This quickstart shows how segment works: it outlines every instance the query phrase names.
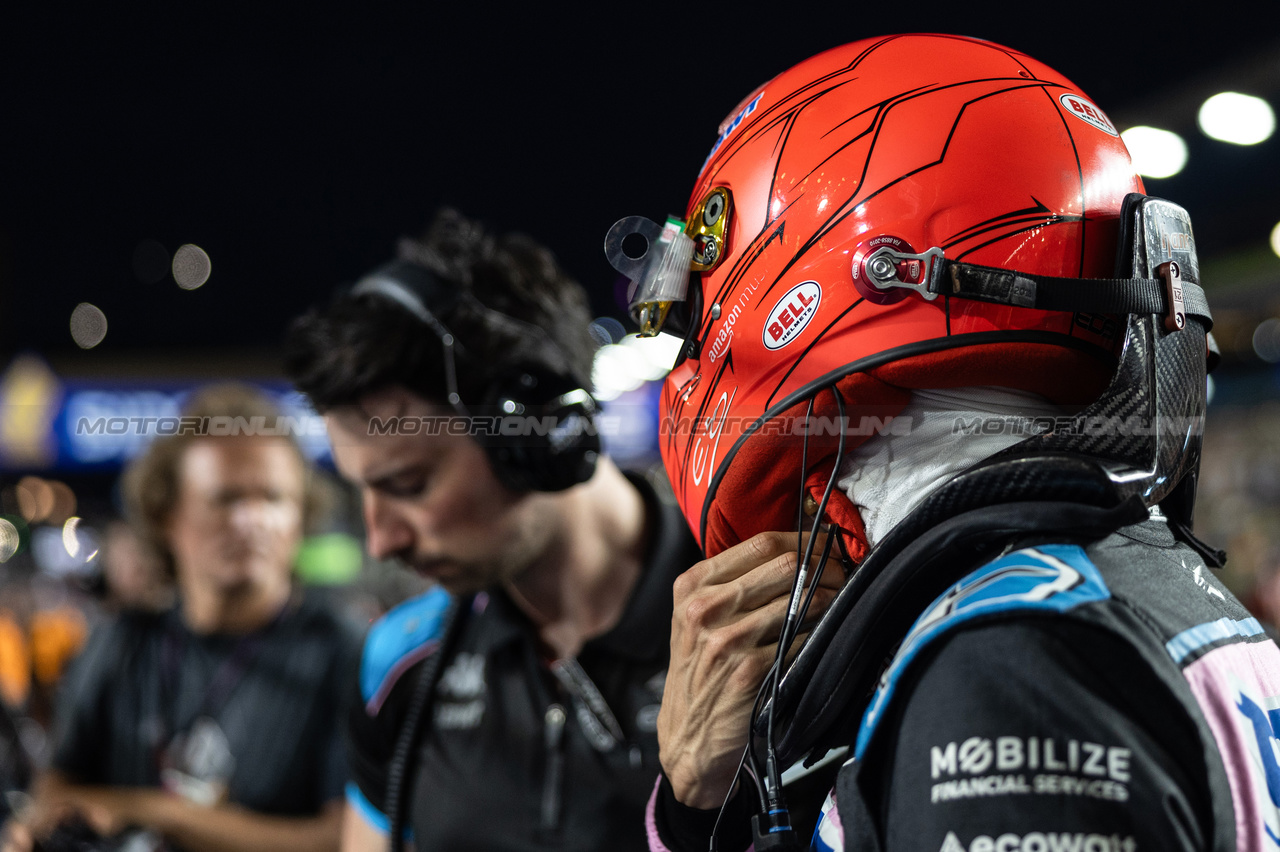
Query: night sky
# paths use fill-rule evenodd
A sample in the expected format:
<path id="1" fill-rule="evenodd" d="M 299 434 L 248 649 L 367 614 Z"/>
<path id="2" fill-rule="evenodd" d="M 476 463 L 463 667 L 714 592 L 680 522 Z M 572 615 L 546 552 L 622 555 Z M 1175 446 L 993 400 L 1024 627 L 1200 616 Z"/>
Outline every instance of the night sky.
<path id="1" fill-rule="evenodd" d="M 976 13 L 972 4 L 780 4 L 743 12 L 738 4 L 426 4 L 356 7 L 186 2 L 121 11 L 115 3 L 4 13 L 0 173 L 0 363 L 25 349 L 56 357 L 79 352 L 67 330 L 71 310 L 83 300 L 101 307 L 111 324 L 105 342 L 80 359 L 165 353 L 273 349 L 291 317 L 391 254 L 398 236 L 417 232 L 438 204 L 448 203 L 501 229 L 522 229 L 549 245 L 590 291 L 597 313 L 623 317 L 600 245 L 611 222 L 630 213 L 657 219 L 681 210 L 722 117 L 751 89 L 806 56 L 847 41 L 894 32 L 939 31 L 983 37 L 1023 50 L 1067 75 L 1116 120 L 1239 60 L 1275 48 L 1246 35 L 1274 29 L 1214 3 L 1219 16 L 1190 21 L 1143 11 L 1120 12 L 1116 3 L 1009 5 Z M 1195 175 L 1148 182 L 1148 191 L 1181 202 L 1193 213 L 1202 256 L 1262 243 L 1280 215 L 1277 142 L 1203 155 L 1188 126 Z M 201 289 L 184 292 L 146 253 L 156 240 L 169 253 L 189 242 L 206 249 L 213 275 Z"/>

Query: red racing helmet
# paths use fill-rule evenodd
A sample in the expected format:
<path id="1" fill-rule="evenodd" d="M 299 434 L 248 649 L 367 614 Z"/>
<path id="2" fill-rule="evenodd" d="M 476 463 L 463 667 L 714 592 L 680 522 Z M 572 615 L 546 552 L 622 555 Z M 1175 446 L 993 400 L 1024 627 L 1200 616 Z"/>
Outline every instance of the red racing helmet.
<path id="1" fill-rule="evenodd" d="M 617 223 L 605 243 L 611 262 L 632 277 L 632 312 L 649 334 L 663 327 L 685 334 L 685 346 L 662 391 L 660 447 L 677 499 L 708 556 L 764 530 L 795 528 L 800 494 L 820 497 L 831 475 L 837 438 L 823 424 L 842 423 L 847 449 L 888 428 L 915 389 L 994 385 L 1034 392 L 1064 406 L 1082 406 L 1097 397 L 1111 377 L 1124 336 L 1124 313 L 1064 308 L 1034 294 L 1036 281 L 1109 278 L 1115 270 L 1122 201 L 1144 189 L 1114 124 L 1072 81 L 1021 52 L 982 40 L 944 35 L 899 35 L 860 41 L 826 51 L 785 71 L 749 95 L 726 119 L 695 184 L 684 219 L 661 226 L 633 216 Z M 852 504 L 835 492 L 827 510 L 855 560 L 866 552 L 861 520 Z M 637 259 L 621 251 L 622 239 L 634 232 L 647 238 L 649 250 Z"/>

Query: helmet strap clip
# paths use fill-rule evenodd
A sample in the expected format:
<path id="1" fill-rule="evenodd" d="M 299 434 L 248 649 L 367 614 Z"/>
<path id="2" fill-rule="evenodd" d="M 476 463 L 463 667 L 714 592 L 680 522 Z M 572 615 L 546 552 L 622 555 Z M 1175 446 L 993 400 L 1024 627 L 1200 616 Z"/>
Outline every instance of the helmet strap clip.
<path id="1" fill-rule="evenodd" d="M 937 298 L 944 265 L 945 255 L 941 248 L 933 247 L 921 253 L 913 253 L 898 251 L 888 246 L 883 246 L 870 254 L 863 262 L 867 281 L 877 289 L 884 291 L 900 288 L 912 290 L 931 302 Z"/>
<path id="2" fill-rule="evenodd" d="M 1186 323 L 1186 311 L 1184 302 L 1183 283 L 1179 263 L 1171 260 L 1158 265 L 1155 270 L 1156 275 L 1163 283 L 1166 296 L 1167 309 L 1164 315 L 1164 328 L 1170 332 L 1182 329 Z"/>

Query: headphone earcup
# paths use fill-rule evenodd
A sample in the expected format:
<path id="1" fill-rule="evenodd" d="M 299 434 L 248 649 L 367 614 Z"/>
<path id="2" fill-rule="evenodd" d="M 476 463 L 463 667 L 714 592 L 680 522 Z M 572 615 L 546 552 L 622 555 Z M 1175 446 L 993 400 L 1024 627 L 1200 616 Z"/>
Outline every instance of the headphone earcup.
<path id="1" fill-rule="evenodd" d="M 588 480 L 594 472 L 600 451 L 600 440 L 595 421 L 596 403 L 578 382 L 567 376 L 523 365 L 507 372 L 501 372 L 488 385 L 482 411 L 493 418 L 494 430 L 478 437 L 500 482 L 513 490 L 553 492 L 561 491 Z"/>

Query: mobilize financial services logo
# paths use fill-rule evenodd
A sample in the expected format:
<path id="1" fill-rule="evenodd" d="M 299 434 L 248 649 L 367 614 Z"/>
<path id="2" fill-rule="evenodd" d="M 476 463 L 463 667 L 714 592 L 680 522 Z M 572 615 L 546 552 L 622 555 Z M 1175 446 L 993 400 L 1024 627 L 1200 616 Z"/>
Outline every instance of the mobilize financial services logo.
<path id="1" fill-rule="evenodd" d="M 1051 738 L 1003 736 L 995 738 L 971 737 L 965 740 L 932 747 L 930 754 L 931 777 L 938 782 L 932 786 L 930 800 L 934 803 L 984 797 L 1019 795 L 1046 795 L 1071 796 L 1116 801 L 1128 801 L 1131 749 L 1071 739 L 1062 741 Z"/>

